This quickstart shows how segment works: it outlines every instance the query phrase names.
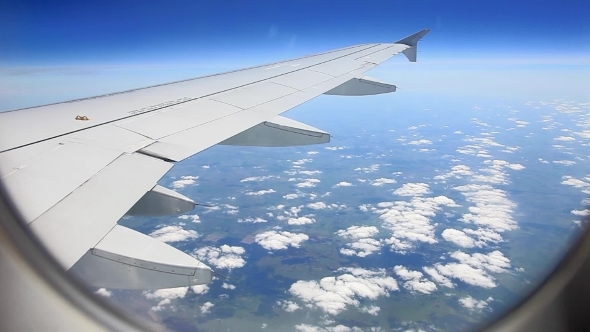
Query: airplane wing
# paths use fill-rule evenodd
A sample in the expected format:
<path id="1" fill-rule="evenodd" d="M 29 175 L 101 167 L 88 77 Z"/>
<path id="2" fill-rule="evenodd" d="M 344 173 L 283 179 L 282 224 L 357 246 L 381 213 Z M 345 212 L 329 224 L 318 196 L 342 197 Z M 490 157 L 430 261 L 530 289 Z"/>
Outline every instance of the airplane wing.
<path id="1" fill-rule="evenodd" d="M 190 198 L 156 184 L 175 164 L 216 144 L 260 146 L 288 146 L 325 143 L 330 139 L 329 133 L 279 115 L 284 112 L 322 94 L 341 95 L 368 95 L 395 91 L 395 86 L 362 76 L 365 72 L 397 54 L 404 53 L 410 61 L 416 61 L 417 42 L 430 30 L 425 29 L 395 43 L 365 44 L 263 66 L 139 89 L 25 109 L 0 113 L 0 182 L 26 227 L 34 234 L 64 268 L 73 272 L 92 286 L 131 289 L 155 289 L 208 283 L 212 277 L 212 270 L 200 261 L 170 246 L 148 236 L 117 224 L 118 219 L 126 215 L 171 215 L 191 211 L 196 204 Z"/>

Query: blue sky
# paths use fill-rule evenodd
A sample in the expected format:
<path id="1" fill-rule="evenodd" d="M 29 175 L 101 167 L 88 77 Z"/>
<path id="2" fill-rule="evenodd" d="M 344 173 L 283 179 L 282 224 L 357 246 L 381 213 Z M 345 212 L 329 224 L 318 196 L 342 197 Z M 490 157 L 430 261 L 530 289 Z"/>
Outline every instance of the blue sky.
<path id="1" fill-rule="evenodd" d="M 491 1 L 312 1 L 305 0 L 296 2 L 276 1 L 98 1 L 24 1 L 2 2 L 0 6 L 0 82 L 0 110 L 67 98 L 108 92 L 270 62 L 356 44 L 371 42 L 391 42 L 428 26 L 432 31 L 421 44 L 419 58 L 424 64 L 419 71 L 482 70 L 482 65 L 491 73 L 499 71 L 493 66 L 510 66 L 538 72 L 540 66 L 560 74 L 549 75 L 559 82 L 588 77 L 590 58 L 590 8 L 585 1 L 543 1 L 539 2 Z M 15 102 L 15 98 L 23 98 L 33 90 L 38 93 L 35 98 Z M 57 86 L 65 92 L 55 93 Z M 416 72 L 413 79 L 422 79 Z M 38 96 L 47 93 L 47 99 Z M 446 73 L 440 78 L 448 80 Z"/>

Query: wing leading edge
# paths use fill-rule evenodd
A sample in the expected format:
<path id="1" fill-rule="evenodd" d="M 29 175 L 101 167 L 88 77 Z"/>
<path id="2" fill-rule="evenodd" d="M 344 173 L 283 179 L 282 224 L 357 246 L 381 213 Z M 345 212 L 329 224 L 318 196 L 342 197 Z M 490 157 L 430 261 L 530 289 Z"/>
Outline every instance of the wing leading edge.
<path id="1" fill-rule="evenodd" d="M 286 146 L 327 143 L 331 136 L 324 131 L 278 115 L 322 94 L 354 96 L 393 92 L 396 86 L 365 77 L 364 73 L 393 56 L 403 52 L 411 62 L 416 60 L 417 42 L 430 30 L 426 29 L 393 43 L 359 45 L 287 61 L 216 75 L 96 97 L 8 112 L 0 113 L 0 183 L 8 192 L 24 223 L 42 242 L 62 266 L 94 286 L 127 289 L 156 289 L 208 283 L 212 277 L 212 270 L 197 259 L 155 239 L 117 224 L 118 219 L 126 215 L 171 215 L 189 211 L 196 205 L 191 199 L 158 185 L 158 181 L 177 163 L 216 144 L 244 146 Z"/>

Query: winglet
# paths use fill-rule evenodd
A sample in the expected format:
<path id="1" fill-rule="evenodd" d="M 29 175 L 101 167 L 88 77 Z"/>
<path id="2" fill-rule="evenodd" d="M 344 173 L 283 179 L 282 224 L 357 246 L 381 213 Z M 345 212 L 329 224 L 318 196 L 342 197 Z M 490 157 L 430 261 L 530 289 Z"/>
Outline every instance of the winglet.
<path id="1" fill-rule="evenodd" d="M 398 44 L 402 44 L 410 46 L 410 48 L 408 48 L 402 52 L 407 57 L 410 62 L 416 62 L 417 56 L 417 45 L 419 40 L 431 30 L 429 29 L 424 29 L 420 31 L 394 43 Z"/>

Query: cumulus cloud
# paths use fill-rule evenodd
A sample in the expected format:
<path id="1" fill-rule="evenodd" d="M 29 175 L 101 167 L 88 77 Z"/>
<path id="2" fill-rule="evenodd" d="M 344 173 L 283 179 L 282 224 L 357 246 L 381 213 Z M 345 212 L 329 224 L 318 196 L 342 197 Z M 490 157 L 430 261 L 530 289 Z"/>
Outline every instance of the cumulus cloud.
<path id="1" fill-rule="evenodd" d="M 554 140 L 559 141 L 568 142 L 577 140 L 573 137 L 569 136 L 560 136 L 555 138 L 554 139 Z"/>
<path id="2" fill-rule="evenodd" d="M 488 185 L 471 184 L 457 187 L 453 189 L 460 191 L 466 198 L 470 202 L 475 203 L 475 206 L 469 207 L 469 213 L 464 214 L 460 220 L 466 223 L 470 223 L 491 229 L 497 232 L 502 232 L 517 229 L 517 222 L 511 216 L 515 204 L 507 198 L 506 192 L 502 190 L 494 188 Z"/>
<path id="3" fill-rule="evenodd" d="M 214 304 L 210 302 L 207 302 L 200 306 L 201 313 L 204 314 L 210 313 L 210 309 L 214 306 Z"/>
<path id="4" fill-rule="evenodd" d="M 325 147 L 326 150 L 336 151 L 337 150 L 342 150 L 345 148 L 343 147 Z"/>
<path id="5" fill-rule="evenodd" d="M 180 189 L 190 185 L 194 185 L 196 181 L 199 177 L 197 176 L 180 176 L 182 177 L 178 180 L 172 182 L 172 187 L 175 189 Z"/>
<path id="6" fill-rule="evenodd" d="M 338 183 L 333 187 L 348 187 L 353 186 L 353 184 L 348 182 L 343 181 Z"/>
<path id="7" fill-rule="evenodd" d="M 374 305 L 370 305 L 372 306 L 368 306 L 362 307 L 358 310 L 361 312 L 367 313 L 374 316 L 377 316 L 380 310 L 380 307 Z"/>
<path id="8" fill-rule="evenodd" d="M 322 182 L 318 179 L 310 178 L 312 179 L 304 179 L 303 182 L 301 182 L 296 184 L 296 187 L 301 188 L 307 188 L 316 187 L 317 183 Z"/>
<path id="9" fill-rule="evenodd" d="M 268 221 L 266 220 L 258 217 L 256 218 L 252 218 L 238 219 L 238 222 L 241 223 L 265 223 Z"/>
<path id="10" fill-rule="evenodd" d="M 308 151 L 307 154 L 310 155 L 314 155 L 320 153 L 317 151 Z"/>
<path id="11" fill-rule="evenodd" d="M 590 214 L 590 210 L 586 209 L 584 210 L 573 210 L 572 209 L 571 214 L 579 216 L 589 216 Z"/>
<path id="12" fill-rule="evenodd" d="M 494 282 L 494 278 L 487 274 L 485 270 L 479 269 L 474 268 L 467 264 L 453 263 L 444 264 L 436 264 L 434 267 L 439 274 L 448 278 L 458 279 L 468 284 L 485 288 L 491 288 L 496 287 L 496 283 Z"/>
<path id="13" fill-rule="evenodd" d="M 423 269 L 432 279 L 433 280 L 440 285 L 445 287 L 454 288 L 455 286 L 451 281 L 451 280 L 444 276 L 445 275 L 440 274 L 436 268 L 428 267 L 423 267 Z"/>
<path id="14" fill-rule="evenodd" d="M 379 252 L 382 246 L 380 241 L 370 238 L 364 238 L 352 243 L 346 244 L 346 248 L 340 249 L 340 253 L 347 256 L 352 256 L 365 257 L 375 252 Z"/>
<path id="15" fill-rule="evenodd" d="M 288 312 L 293 312 L 301 308 L 300 307 L 296 302 L 290 301 L 285 300 L 283 301 L 277 301 L 276 303 L 283 309 Z"/>
<path id="16" fill-rule="evenodd" d="M 565 160 L 556 160 L 558 161 L 553 161 L 553 163 L 558 164 L 563 164 L 561 165 L 568 166 L 575 165 L 576 163 L 575 161 Z"/>
<path id="17" fill-rule="evenodd" d="M 468 296 L 459 299 L 459 303 L 464 307 L 470 310 L 481 310 L 487 308 L 490 302 L 494 300 L 491 296 L 486 300 L 477 300 L 472 297 L 468 295 Z"/>
<path id="18" fill-rule="evenodd" d="M 289 246 L 299 248 L 303 242 L 308 240 L 309 238 L 306 234 L 300 233 L 293 233 L 285 231 L 276 231 L 267 231 L 256 235 L 255 240 L 260 245 L 264 248 L 268 250 L 280 250 L 287 249 Z"/>
<path id="19" fill-rule="evenodd" d="M 379 178 L 377 179 L 372 181 L 371 184 L 374 186 L 382 186 L 385 184 L 393 184 L 397 182 L 396 180 L 387 178 Z"/>
<path id="20" fill-rule="evenodd" d="M 192 222 L 196 223 L 200 223 L 201 222 L 200 217 L 196 214 L 192 214 L 194 215 L 181 215 L 177 217 L 180 219 L 185 220 L 189 220 Z"/>
<path id="21" fill-rule="evenodd" d="M 288 224 L 291 225 L 303 225 L 308 224 L 315 223 L 315 219 L 309 217 L 303 216 L 302 217 L 290 218 L 288 220 Z"/>
<path id="22" fill-rule="evenodd" d="M 383 222 L 383 227 L 392 231 L 392 237 L 383 241 L 392 247 L 390 248 L 397 252 L 404 253 L 413 246 L 414 242 L 432 243 L 437 243 L 434 232 L 434 227 L 430 222 L 430 218 L 434 217 L 437 211 L 441 210 L 442 206 L 454 207 L 458 206 L 453 200 L 443 196 L 439 196 L 431 198 L 415 197 L 409 202 L 404 201 L 384 202 L 377 204 L 377 207 L 369 206 L 361 206 L 361 210 L 365 209 L 380 215 L 380 218 Z"/>
<path id="23" fill-rule="evenodd" d="M 445 174 L 441 174 L 434 177 L 435 180 L 445 180 L 452 177 L 459 178 L 463 178 L 461 177 L 473 175 L 473 173 L 470 168 L 469 166 L 463 165 L 456 165 L 451 168 L 451 171 Z"/>
<path id="24" fill-rule="evenodd" d="M 253 196 L 259 196 L 271 193 L 275 193 L 276 191 L 272 189 L 267 189 L 269 190 L 262 190 L 254 192 L 247 192 L 246 195 Z"/>
<path id="25" fill-rule="evenodd" d="M 450 256 L 461 263 L 435 264 L 434 268 L 423 268 L 436 281 L 442 285 L 445 284 L 450 287 L 451 286 L 449 278 L 458 279 L 468 284 L 485 288 L 491 288 L 496 287 L 495 278 L 488 273 L 500 273 L 505 272 L 511 267 L 509 259 L 504 256 L 501 252 L 496 250 L 487 254 L 475 253 L 472 255 L 459 251 L 454 252 Z"/>
<path id="26" fill-rule="evenodd" d="M 340 249 L 340 253 L 347 256 L 352 256 L 365 257 L 375 252 L 380 251 L 382 244 L 380 241 L 370 238 L 379 232 L 375 226 L 352 226 L 344 230 L 338 230 L 335 234 L 345 238 L 354 240 L 356 242 L 350 243 L 345 245 L 345 248 Z"/>
<path id="27" fill-rule="evenodd" d="M 236 286 L 231 284 L 225 283 L 225 281 L 222 285 L 222 288 L 230 290 L 232 290 L 236 289 Z"/>
<path id="28" fill-rule="evenodd" d="M 356 171 L 367 173 L 371 173 L 379 170 L 380 164 L 374 164 L 367 167 L 361 167 L 353 169 Z"/>
<path id="29" fill-rule="evenodd" d="M 231 269 L 243 267 L 246 263 L 243 257 L 245 253 L 245 249 L 238 246 L 223 245 L 218 248 L 210 246 L 200 248 L 193 251 L 192 255 L 196 258 L 220 269 Z"/>
<path id="30" fill-rule="evenodd" d="M 144 297 L 148 299 L 154 299 L 159 300 L 158 304 L 150 309 L 156 311 L 160 311 L 164 309 L 168 305 L 172 302 L 170 301 L 174 299 L 184 298 L 188 291 L 188 287 L 180 287 L 176 288 L 160 289 L 152 292 L 146 291 L 143 292 Z"/>
<path id="31" fill-rule="evenodd" d="M 320 174 L 323 172 L 319 170 L 312 170 L 314 171 L 306 170 L 301 170 L 303 171 L 298 171 L 299 174 L 310 176 Z"/>
<path id="32" fill-rule="evenodd" d="M 200 285 L 198 285 L 190 286 L 191 289 L 195 294 L 200 295 L 206 294 L 209 290 L 209 286 L 204 284 Z"/>
<path id="33" fill-rule="evenodd" d="M 428 184 L 424 183 L 405 183 L 407 184 L 403 184 L 400 188 L 396 189 L 393 193 L 400 196 L 419 196 L 430 193 L 429 186 Z"/>
<path id="34" fill-rule="evenodd" d="M 475 246 L 475 242 L 472 238 L 467 235 L 462 231 L 454 229 L 445 229 L 441 234 L 443 238 L 447 241 L 452 242 L 456 244 L 461 247 L 470 248 Z"/>
<path id="35" fill-rule="evenodd" d="M 149 235 L 163 242 L 176 242 L 185 241 L 191 239 L 195 239 L 199 237 L 199 235 L 196 231 L 192 230 L 186 230 L 179 226 L 166 226 L 152 232 Z"/>
<path id="36" fill-rule="evenodd" d="M 351 226 L 344 230 L 340 230 L 335 233 L 340 236 L 348 239 L 357 240 L 363 238 L 368 238 L 373 236 L 379 233 L 379 230 L 374 226 Z"/>
<path id="37" fill-rule="evenodd" d="M 288 194 L 283 196 L 284 199 L 290 200 L 298 198 L 303 197 L 306 195 L 302 193 L 291 193 L 293 194 Z"/>
<path id="38" fill-rule="evenodd" d="M 329 208 L 329 206 L 323 202 L 315 202 L 307 205 L 307 207 L 316 210 L 320 210 Z"/>
<path id="39" fill-rule="evenodd" d="M 399 290 L 396 280 L 386 275 L 385 269 L 381 269 L 372 271 L 360 268 L 341 268 L 336 271 L 344 273 L 335 277 L 326 277 L 318 281 L 298 281 L 290 287 L 289 292 L 312 308 L 317 308 L 329 314 L 335 315 L 345 310 L 347 306 L 353 306 L 358 307 L 360 303 L 359 299 L 367 299 L 374 300 L 381 296 L 389 296 L 391 291 L 395 291 Z"/>
<path id="40" fill-rule="evenodd" d="M 96 294 L 105 297 L 110 297 L 112 294 L 112 292 L 104 288 L 99 288 L 98 290 L 94 292 Z"/>
<path id="41" fill-rule="evenodd" d="M 314 161 L 311 159 L 302 159 L 298 160 L 293 162 L 292 161 L 293 165 L 300 166 L 306 163 Z"/>
<path id="42" fill-rule="evenodd" d="M 279 178 L 279 176 L 269 175 L 267 176 L 250 177 L 240 180 L 240 182 L 255 182 L 262 181 L 270 179 Z"/>
<path id="43" fill-rule="evenodd" d="M 419 139 L 421 140 L 417 140 L 411 141 L 407 144 L 412 145 L 427 145 L 432 144 L 432 142 L 431 140 L 423 139 Z"/>
<path id="44" fill-rule="evenodd" d="M 429 294 L 437 290 L 437 286 L 433 282 L 428 280 L 424 278 L 422 272 L 409 270 L 401 265 L 394 266 L 394 271 L 399 277 L 405 281 L 403 285 L 404 287 L 412 292 L 418 292 L 426 294 Z"/>

